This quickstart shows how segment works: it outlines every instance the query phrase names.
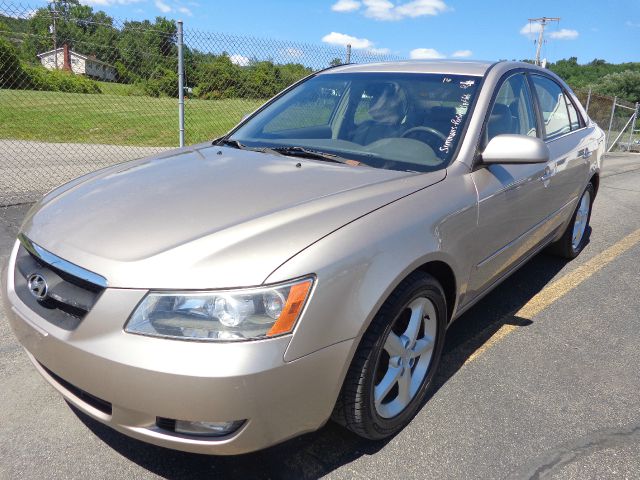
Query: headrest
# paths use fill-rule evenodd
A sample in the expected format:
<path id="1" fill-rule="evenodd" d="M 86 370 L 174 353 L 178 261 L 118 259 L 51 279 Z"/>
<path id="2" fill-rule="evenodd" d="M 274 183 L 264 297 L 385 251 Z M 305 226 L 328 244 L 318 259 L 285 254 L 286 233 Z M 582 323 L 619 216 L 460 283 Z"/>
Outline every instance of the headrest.
<path id="1" fill-rule="evenodd" d="M 385 83 L 381 84 L 373 85 L 365 90 L 373 96 L 369 112 L 370 116 L 377 122 L 391 124 L 397 124 L 404 118 L 407 108 L 407 101 L 406 94 L 397 83 Z"/>

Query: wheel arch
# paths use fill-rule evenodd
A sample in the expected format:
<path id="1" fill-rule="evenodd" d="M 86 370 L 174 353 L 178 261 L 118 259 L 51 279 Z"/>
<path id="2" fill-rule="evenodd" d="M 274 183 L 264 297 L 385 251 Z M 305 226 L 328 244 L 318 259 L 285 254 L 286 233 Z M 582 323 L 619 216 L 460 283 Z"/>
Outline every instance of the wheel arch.
<path id="1" fill-rule="evenodd" d="M 598 172 L 595 172 L 591 177 L 589 181 L 593 184 L 594 190 L 594 198 L 597 194 L 599 189 L 600 181 L 600 176 Z"/>
<path id="2" fill-rule="evenodd" d="M 441 260 L 434 260 L 426 262 L 413 271 L 421 271 L 429 274 L 432 276 L 439 282 L 443 289 L 445 295 L 447 312 L 447 323 L 451 322 L 452 317 L 457 298 L 457 285 L 454 271 L 449 264 Z"/>

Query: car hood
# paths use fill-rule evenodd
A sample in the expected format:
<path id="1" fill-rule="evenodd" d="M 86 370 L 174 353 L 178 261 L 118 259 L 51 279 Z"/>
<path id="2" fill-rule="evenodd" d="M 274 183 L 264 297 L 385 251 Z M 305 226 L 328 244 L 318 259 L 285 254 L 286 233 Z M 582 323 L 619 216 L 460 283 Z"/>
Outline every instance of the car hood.
<path id="1" fill-rule="evenodd" d="M 220 147 L 184 148 L 167 154 L 117 165 L 75 180 L 49 193 L 28 214 L 21 230 L 35 243 L 66 260 L 104 276 L 111 287 L 130 288 L 219 288 L 259 285 L 280 265 L 317 240 L 348 223 L 382 206 L 443 179 L 446 171 L 419 174 L 337 164 Z"/>

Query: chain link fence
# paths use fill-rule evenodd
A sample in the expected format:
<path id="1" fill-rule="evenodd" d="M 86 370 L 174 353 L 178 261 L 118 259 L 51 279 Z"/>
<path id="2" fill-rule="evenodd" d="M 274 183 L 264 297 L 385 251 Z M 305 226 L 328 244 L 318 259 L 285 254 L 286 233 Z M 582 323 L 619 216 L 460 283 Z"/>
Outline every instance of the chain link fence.
<path id="1" fill-rule="evenodd" d="M 638 117 L 640 113 L 638 103 L 634 104 L 619 98 L 594 93 L 590 90 L 576 91 L 576 94 L 592 119 L 606 132 L 606 140 L 607 152 L 616 151 L 633 151 L 640 152 L 640 143 L 636 143 L 640 138 L 640 130 L 636 128 L 639 124 Z"/>
<path id="2" fill-rule="evenodd" d="M 50 189 L 75 177 L 102 167 L 164 151 L 179 146 L 179 119 L 178 24 L 171 20 L 120 21 L 87 6 L 56 0 L 45 6 L 32 6 L 0 0 L 0 206 L 33 201 Z M 344 48 L 239 36 L 193 30 L 185 26 L 183 35 L 184 137 L 186 145 L 210 140 L 225 133 L 248 114 L 287 86 L 317 70 L 347 62 L 348 51 Z M 350 62 L 386 61 L 395 58 L 372 51 L 354 49 L 350 54 Z"/>
<path id="3" fill-rule="evenodd" d="M 197 31 L 160 17 L 152 21 L 131 21 L 115 19 L 88 6 L 61 0 L 53 0 L 43 7 L 0 0 L 0 206 L 33 201 L 48 190 L 79 175 L 116 163 L 154 154 L 179 146 L 181 126 L 186 145 L 207 141 L 222 135 L 248 114 L 287 86 L 317 70 L 339 64 L 397 60 L 393 56 L 373 51 Z M 577 93 L 589 113 L 608 134 L 608 149 L 632 149 L 637 136 L 637 105 L 586 91 Z M 179 70 L 179 50 L 182 54 L 182 79 Z M 182 111 L 185 123 L 179 123 Z"/>

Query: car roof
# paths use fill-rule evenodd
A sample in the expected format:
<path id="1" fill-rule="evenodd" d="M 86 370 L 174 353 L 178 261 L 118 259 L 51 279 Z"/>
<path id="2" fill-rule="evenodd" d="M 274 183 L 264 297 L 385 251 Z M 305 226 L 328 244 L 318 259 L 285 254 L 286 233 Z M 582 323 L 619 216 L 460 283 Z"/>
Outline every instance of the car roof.
<path id="1" fill-rule="evenodd" d="M 420 73 L 431 73 L 468 75 L 477 76 L 483 76 L 491 66 L 497 62 L 489 61 L 459 60 L 406 60 L 402 61 L 383 62 L 360 64 L 353 64 L 343 65 L 322 71 L 321 74 L 379 72 Z"/>

